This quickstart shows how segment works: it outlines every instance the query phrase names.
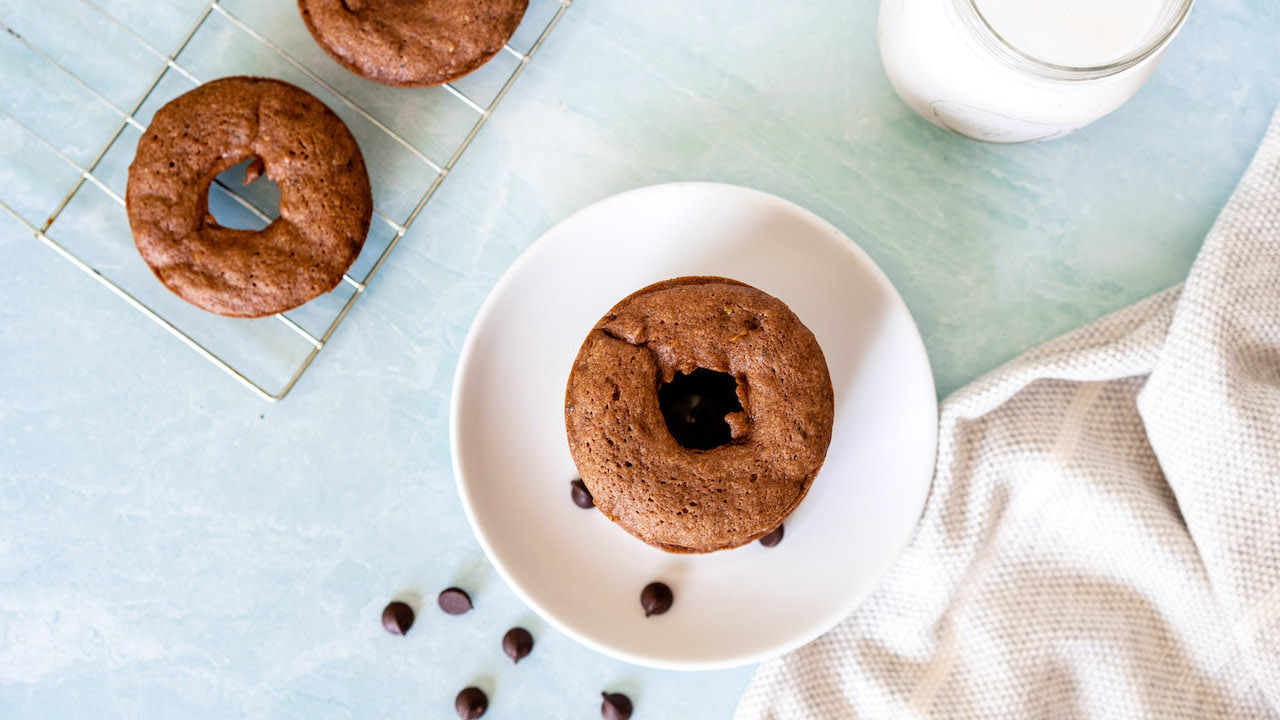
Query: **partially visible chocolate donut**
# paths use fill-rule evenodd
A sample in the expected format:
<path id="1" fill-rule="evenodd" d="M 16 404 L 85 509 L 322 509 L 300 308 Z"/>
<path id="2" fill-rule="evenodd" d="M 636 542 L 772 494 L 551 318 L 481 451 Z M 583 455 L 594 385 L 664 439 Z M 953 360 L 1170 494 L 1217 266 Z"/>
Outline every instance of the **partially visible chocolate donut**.
<path id="1" fill-rule="evenodd" d="M 835 400 L 826 361 L 815 337 L 782 301 L 738 281 L 715 277 L 683 277 L 651 285 L 623 299 L 598 322 L 581 347 L 567 382 L 565 416 L 570 450 L 582 478 L 600 511 L 642 541 L 670 552 L 707 552 L 744 545 L 775 530 L 803 499 L 824 460 L 831 438 Z"/>
<path id="2" fill-rule="evenodd" d="M 321 48 L 343 67 L 372 81 L 397 87 L 424 87 L 452 81 L 474 71 L 494 56 L 514 34 L 527 8 L 528 0 L 297 0 L 305 24 Z"/>
<path id="3" fill-rule="evenodd" d="M 248 318 L 265 316 L 292 309 L 334 288 L 360 252 L 369 228 L 373 206 L 369 177 L 357 142 L 340 118 L 308 92 L 277 79 L 230 77 L 211 81 L 169 102 L 159 110 L 139 141 L 136 156 L 129 169 L 126 202 L 131 230 L 142 258 L 165 286 L 191 304 L 220 315 Z M 217 174 L 251 157 L 246 183 L 264 171 L 280 187 L 280 216 L 260 232 L 222 227 L 208 210 L 208 192 Z"/>

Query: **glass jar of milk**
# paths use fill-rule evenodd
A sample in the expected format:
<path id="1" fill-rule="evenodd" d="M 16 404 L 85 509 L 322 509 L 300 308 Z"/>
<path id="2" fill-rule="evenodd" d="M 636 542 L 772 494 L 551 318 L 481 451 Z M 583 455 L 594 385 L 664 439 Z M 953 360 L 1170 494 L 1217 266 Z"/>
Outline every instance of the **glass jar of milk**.
<path id="1" fill-rule="evenodd" d="M 1187 17 L 1193 0 L 882 0 L 879 24 L 880 51 L 887 74 L 898 94 L 918 113 L 935 124 L 979 140 L 1008 143 L 1058 138 L 1111 112 L 1133 96 L 1155 68 L 1168 45 Z"/>

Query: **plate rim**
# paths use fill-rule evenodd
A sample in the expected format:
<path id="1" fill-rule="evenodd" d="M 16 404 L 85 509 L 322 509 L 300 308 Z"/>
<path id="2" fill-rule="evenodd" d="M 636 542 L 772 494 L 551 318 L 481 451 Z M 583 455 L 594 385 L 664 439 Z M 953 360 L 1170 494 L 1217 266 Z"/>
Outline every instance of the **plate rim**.
<path id="1" fill-rule="evenodd" d="M 662 670 L 689 671 L 719 670 L 755 664 L 784 655 L 813 641 L 830 631 L 846 618 L 878 588 L 914 537 L 928 499 L 932 492 L 938 454 L 939 418 L 936 382 L 928 352 L 914 317 L 897 288 L 879 266 L 859 244 L 832 223 L 800 204 L 765 191 L 729 183 L 702 181 L 676 181 L 636 187 L 595 200 L 564 217 L 540 234 L 506 269 L 490 289 L 470 325 L 458 357 L 450 395 L 449 436 L 451 467 L 459 499 L 473 536 L 504 583 L 521 601 L 557 630 L 581 644 L 604 655 L 633 664 Z M 539 252 L 551 242 L 549 238 L 560 228 L 599 206 L 634 195 L 667 192 L 683 188 L 718 191 L 778 204 L 829 231 L 844 241 L 843 245 L 881 284 L 891 290 L 889 302 L 904 313 L 910 323 L 912 343 L 925 361 L 932 408 L 930 427 L 931 445 L 930 476 L 918 503 L 920 510 L 910 530 L 889 555 L 889 561 L 863 593 L 853 593 L 831 613 L 815 624 L 816 631 L 800 634 L 785 643 L 751 653 L 714 660 L 679 661 L 638 654 L 600 642 L 561 623 L 555 614 L 536 601 L 517 583 L 480 528 L 472 500 L 461 471 L 458 419 L 462 403 L 460 391 L 478 342 L 478 331 L 495 311 L 497 299 Z"/>

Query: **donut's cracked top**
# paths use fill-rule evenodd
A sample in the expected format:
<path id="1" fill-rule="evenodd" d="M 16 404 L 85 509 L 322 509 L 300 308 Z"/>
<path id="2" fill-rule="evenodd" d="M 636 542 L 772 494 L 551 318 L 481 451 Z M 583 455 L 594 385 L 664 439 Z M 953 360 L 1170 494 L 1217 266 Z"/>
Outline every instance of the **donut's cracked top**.
<path id="1" fill-rule="evenodd" d="M 299 8 L 306 25 L 317 42 L 332 58 L 349 70 L 373 81 L 392 86 L 419 87 L 449 82 L 473 71 L 493 57 L 514 34 L 528 5 L 528 0 L 299 0 Z"/>
<path id="2" fill-rule="evenodd" d="M 357 143 L 340 118 L 312 95 L 288 83 L 263 78 L 231 77 L 208 82 L 161 107 L 140 140 L 129 173 L 126 202 L 131 229 L 140 254 L 163 284 L 182 298 L 208 311 L 235 317 L 257 317 L 286 311 L 334 288 L 360 252 L 369 227 L 373 204 L 368 174 Z M 261 232 L 222 227 L 208 211 L 209 184 L 224 170 L 253 157 L 245 182 L 264 172 L 280 189 L 280 216 Z"/>
<path id="3" fill-rule="evenodd" d="M 570 448 L 579 471 L 601 512 L 638 538 L 671 552 L 704 552 L 738 546 L 763 536 L 778 526 L 801 501 L 822 464 L 831 438 L 834 407 L 832 388 L 826 362 L 814 336 L 783 302 L 755 288 L 724 278 L 696 277 L 670 280 L 643 289 L 623 300 L 601 319 L 581 347 L 568 381 L 565 416 Z M 736 382 L 736 403 L 727 403 L 725 444 L 701 450 L 684 446 L 671 434 L 659 400 L 660 390 L 696 373 L 725 373 Z"/>

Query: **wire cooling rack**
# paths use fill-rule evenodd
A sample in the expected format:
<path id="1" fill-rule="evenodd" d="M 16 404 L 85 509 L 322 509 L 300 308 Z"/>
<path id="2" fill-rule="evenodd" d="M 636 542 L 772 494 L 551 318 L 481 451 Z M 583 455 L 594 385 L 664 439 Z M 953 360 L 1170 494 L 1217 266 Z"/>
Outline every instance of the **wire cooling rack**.
<path id="1" fill-rule="evenodd" d="M 453 83 L 422 90 L 387 88 L 356 77 L 332 62 L 311 39 L 292 0 L 103 0 L 0 0 L 0 121 L 0 206 L 39 240 L 268 402 L 284 397 L 304 373 L 554 27 L 573 0 L 533 0 L 516 34 L 498 55 L 480 70 Z M 192 307 L 165 290 L 135 252 L 123 204 L 127 170 L 138 140 L 157 108 L 204 81 L 235 74 L 277 77 L 308 90 L 341 116 L 357 138 L 371 172 L 375 200 L 374 221 L 362 253 L 334 291 L 289 312 L 257 320 L 223 318 Z M 257 229 L 267 226 L 278 213 L 278 189 L 264 179 L 242 188 L 243 165 L 219 175 L 210 191 L 210 210 L 224 225 Z"/>

